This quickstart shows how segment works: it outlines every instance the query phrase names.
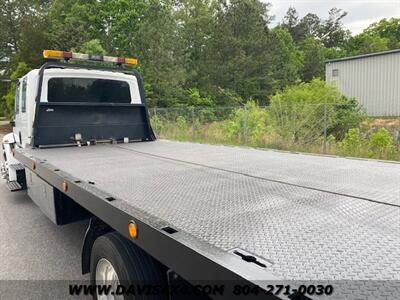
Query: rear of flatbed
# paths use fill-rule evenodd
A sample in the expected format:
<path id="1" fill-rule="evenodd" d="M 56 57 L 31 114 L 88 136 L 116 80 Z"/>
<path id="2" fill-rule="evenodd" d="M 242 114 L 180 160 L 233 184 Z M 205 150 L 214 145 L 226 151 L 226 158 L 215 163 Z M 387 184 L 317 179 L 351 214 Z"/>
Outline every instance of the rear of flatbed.
<path id="1" fill-rule="evenodd" d="M 95 216 L 128 238 L 127 224 L 133 219 L 138 225 L 138 238 L 133 241 L 158 260 L 192 283 L 211 282 L 223 279 L 229 281 L 242 280 L 263 286 L 279 280 L 288 282 L 339 281 L 343 285 L 359 281 L 358 288 L 364 289 L 373 281 L 398 281 L 400 276 L 400 239 L 399 235 L 400 217 L 400 164 L 376 161 L 299 154 L 243 148 L 164 141 L 153 142 L 44 149 L 17 150 L 16 157 L 30 170 L 59 191 L 68 186 L 64 193 Z M 342 287 L 333 298 L 352 299 L 355 290 Z M 241 258 L 252 256 L 249 262 Z"/>

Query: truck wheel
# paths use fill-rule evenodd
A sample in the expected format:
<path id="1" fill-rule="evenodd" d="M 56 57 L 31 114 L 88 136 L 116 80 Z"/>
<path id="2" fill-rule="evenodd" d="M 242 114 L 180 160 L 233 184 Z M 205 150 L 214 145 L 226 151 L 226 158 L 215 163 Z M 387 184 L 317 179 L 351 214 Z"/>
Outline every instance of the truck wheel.
<path id="1" fill-rule="evenodd" d="M 94 299 L 101 300 L 118 299 L 129 300 L 133 299 L 138 300 L 155 300 L 168 299 L 166 292 L 167 290 L 166 268 L 161 264 L 137 246 L 118 233 L 108 233 L 100 237 L 94 242 L 91 254 L 90 267 L 90 276 L 92 285 L 112 285 L 111 293 L 107 295 L 101 295 L 97 289 Z M 157 288 L 158 292 L 154 290 L 142 290 L 145 285 L 149 285 L 152 289 Z M 141 293 L 138 293 L 138 288 L 142 287 Z"/>

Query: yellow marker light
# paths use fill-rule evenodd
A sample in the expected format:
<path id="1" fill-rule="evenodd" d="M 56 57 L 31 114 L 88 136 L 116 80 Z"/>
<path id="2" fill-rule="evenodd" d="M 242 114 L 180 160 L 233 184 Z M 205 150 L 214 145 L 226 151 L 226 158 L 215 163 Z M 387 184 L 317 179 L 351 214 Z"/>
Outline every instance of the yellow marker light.
<path id="1" fill-rule="evenodd" d="M 137 61 L 138 63 L 137 59 L 133 58 L 125 58 L 125 64 L 137 65 Z"/>
<path id="2" fill-rule="evenodd" d="M 63 191 L 66 192 L 68 191 L 68 183 L 65 181 L 63 181 L 62 186 Z"/>
<path id="3" fill-rule="evenodd" d="M 64 51 L 52 50 L 44 50 L 43 53 L 43 57 L 46 58 L 63 58 L 64 56 Z"/>
<path id="4" fill-rule="evenodd" d="M 138 231 L 136 223 L 133 221 L 131 221 L 128 226 L 128 228 L 129 234 L 131 238 L 136 239 L 138 234 Z"/>

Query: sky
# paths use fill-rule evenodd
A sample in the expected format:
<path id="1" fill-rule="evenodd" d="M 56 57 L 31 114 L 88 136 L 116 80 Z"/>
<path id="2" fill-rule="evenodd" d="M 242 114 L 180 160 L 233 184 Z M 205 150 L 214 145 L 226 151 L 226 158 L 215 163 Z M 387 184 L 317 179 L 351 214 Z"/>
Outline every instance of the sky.
<path id="1" fill-rule="evenodd" d="M 351 30 L 353 34 L 357 34 L 363 31 L 368 25 L 381 19 L 395 17 L 400 18 L 400 0 L 261 0 L 272 4 L 271 10 L 271 14 L 276 16 L 271 25 L 275 25 L 280 22 L 281 22 L 289 7 L 292 6 L 296 8 L 301 18 L 308 13 L 314 13 L 323 18 L 327 18 L 329 9 L 333 7 L 341 8 L 349 14 L 343 19 L 344 26 Z"/>

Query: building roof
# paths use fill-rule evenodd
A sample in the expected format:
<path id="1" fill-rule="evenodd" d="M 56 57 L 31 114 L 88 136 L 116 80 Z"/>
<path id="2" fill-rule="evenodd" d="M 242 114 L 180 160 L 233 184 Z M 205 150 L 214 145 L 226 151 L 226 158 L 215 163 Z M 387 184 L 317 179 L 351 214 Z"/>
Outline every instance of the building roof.
<path id="1" fill-rule="evenodd" d="M 330 59 L 325 61 L 326 64 L 329 63 L 346 61 L 351 60 L 367 58 L 377 56 L 391 54 L 396 53 L 400 53 L 400 49 L 396 49 L 392 50 L 386 51 L 372 53 L 361 55 L 347 57 L 334 59 Z"/>

